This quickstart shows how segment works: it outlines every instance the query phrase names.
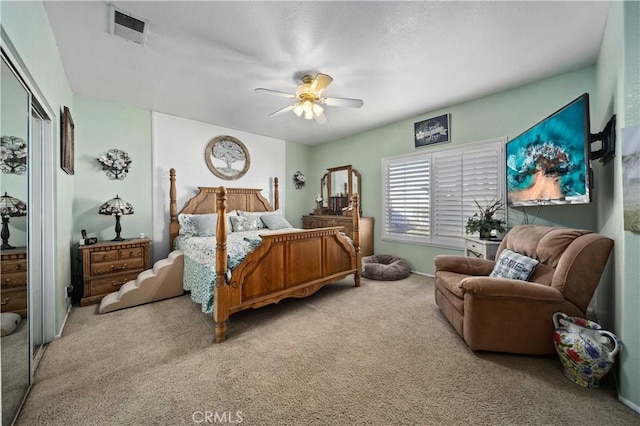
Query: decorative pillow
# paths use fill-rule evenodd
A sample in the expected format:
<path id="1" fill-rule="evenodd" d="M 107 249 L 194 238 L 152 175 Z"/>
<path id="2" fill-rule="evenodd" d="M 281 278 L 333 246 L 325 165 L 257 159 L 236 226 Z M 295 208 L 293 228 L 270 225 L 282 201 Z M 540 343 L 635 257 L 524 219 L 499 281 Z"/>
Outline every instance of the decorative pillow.
<path id="1" fill-rule="evenodd" d="M 515 279 L 527 281 L 539 263 L 539 261 L 504 248 L 496 262 L 495 267 L 489 276 Z"/>
<path id="2" fill-rule="evenodd" d="M 14 332 L 21 320 L 21 315 L 14 313 L 2 313 L 0 316 L 1 327 L 0 334 L 3 337 L 9 335 Z"/>
<path id="3" fill-rule="evenodd" d="M 178 214 L 178 221 L 180 225 L 180 229 L 179 234 L 182 235 L 193 236 L 197 235 L 197 230 L 194 223 L 190 220 L 193 215 L 189 214 Z"/>
<path id="4" fill-rule="evenodd" d="M 243 217 L 255 219 L 257 223 L 258 228 L 256 229 L 261 229 L 265 228 L 265 225 L 261 222 L 260 217 L 266 213 L 264 212 L 253 212 L 241 211 L 242 210 L 238 211 L 238 216 Z"/>
<path id="5" fill-rule="evenodd" d="M 210 214 L 178 214 L 178 220 L 181 227 L 179 233 L 180 235 L 191 236 L 198 236 L 207 237 L 216 235 L 217 219 L 217 213 Z M 230 217 L 236 216 L 236 211 L 231 211 L 226 213 L 227 225 L 227 232 L 233 232 Z"/>
<path id="6" fill-rule="evenodd" d="M 243 216 L 230 216 L 233 232 L 238 232 L 255 230 L 260 229 L 258 222 L 262 223 L 259 218 L 260 217 L 255 217 Z M 265 226 L 262 224 L 262 229 Z"/>
<path id="7" fill-rule="evenodd" d="M 271 230 L 275 230 L 289 228 L 293 227 L 282 215 L 278 214 L 265 214 L 261 216 L 261 220 L 267 228 Z"/>
<path id="8" fill-rule="evenodd" d="M 196 236 L 206 237 L 215 236 L 216 232 L 217 220 L 218 216 L 216 213 L 210 214 L 192 215 L 189 219 L 194 226 L 196 230 Z"/>

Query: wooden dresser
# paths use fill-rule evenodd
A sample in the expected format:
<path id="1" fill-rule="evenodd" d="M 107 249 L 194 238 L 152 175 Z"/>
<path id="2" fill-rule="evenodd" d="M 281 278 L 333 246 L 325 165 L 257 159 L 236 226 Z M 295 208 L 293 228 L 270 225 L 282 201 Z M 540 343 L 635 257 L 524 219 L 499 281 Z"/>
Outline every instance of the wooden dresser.
<path id="1" fill-rule="evenodd" d="M 139 273 L 150 268 L 150 240 L 146 238 L 125 240 L 121 242 L 101 242 L 91 245 L 79 247 L 82 265 L 82 275 L 83 293 L 80 303 L 83 306 L 99 303 L 105 295 L 118 290 L 126 282 L 136 279 Z"/>
<path id="2" fill-rule="evenodd" d="M 303 229 L 311 229 L 325 227 L 342 226 L 346 235 L 353 239 L 353 225 L 351 216 L 331 215 L 302 215 Z M 360 247 L 362 256 L 368 256 L 373 255 L 373 217 L 360 217 Z"/>
<path id="3" fill-rule="evenodd" d="M 1 250 L 1 264 L 0 269 L 1 291 L 1 312 L 12 312 L 17 313 L 24 317 L 27 317 L 27 301 L 28 297 L 27 288 L 27 253 L 26 248 L 9 249 Z"/>

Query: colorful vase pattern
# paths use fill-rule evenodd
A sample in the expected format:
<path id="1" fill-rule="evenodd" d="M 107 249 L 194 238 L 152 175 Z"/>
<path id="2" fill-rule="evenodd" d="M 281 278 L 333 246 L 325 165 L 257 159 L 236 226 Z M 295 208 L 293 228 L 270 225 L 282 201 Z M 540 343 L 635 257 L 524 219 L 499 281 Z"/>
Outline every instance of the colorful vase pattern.
<path id="1" fill-rule="evenodd" d="M 554 336 L 555 347 L 564 368 L 563 374 L 572 381 L 584 387 L 591 388 L 600 388 L 600 380 L 611 368 L 615 360 L 615 356 L 620 348 L 619 341 L 613 333 L 601 329 L 600 325 L 584 318 L 572 317 L 557 311 L 553 316 L 553 322 L 555 327 Z"/>

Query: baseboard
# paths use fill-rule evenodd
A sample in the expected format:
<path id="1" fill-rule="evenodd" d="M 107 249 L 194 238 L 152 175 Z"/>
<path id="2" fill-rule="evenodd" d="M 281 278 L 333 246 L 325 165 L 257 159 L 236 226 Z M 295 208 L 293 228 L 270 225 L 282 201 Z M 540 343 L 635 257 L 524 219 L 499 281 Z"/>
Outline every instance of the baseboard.
<path id="1" fill-rule="evenodd" d="M 618 396 L 618 400 L 633 410 L 638 413 L 640 413 L 640 406 L 622 397 Z"/>
<path id="2" fill-rule="evenodd" d="M 434 278 L 434 275 L 432 274 L 425 273 L 413 270 L 411 270 L 411 273 L 418 275 L 424 276 L 432 278 Z"/>
<path id="3" fill-rule="evenodd" d="M 72 307 L 72 303 L 69 303 L 68 306 L 66 314 L 60 328 L 59 333 L 55 335 L 54 340 L 56 340 L 63 336 L 62 335 L 62 334 L 68 318 Z"/>

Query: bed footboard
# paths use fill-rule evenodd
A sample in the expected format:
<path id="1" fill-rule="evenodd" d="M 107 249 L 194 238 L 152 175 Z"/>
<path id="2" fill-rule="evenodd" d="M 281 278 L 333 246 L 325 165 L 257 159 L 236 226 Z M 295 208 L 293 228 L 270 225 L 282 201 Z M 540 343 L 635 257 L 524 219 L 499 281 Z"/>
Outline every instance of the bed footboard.
<path id="1" fill-rule="evenodd" d="M 356 287 L 360 285 L 361 262 L 358 227 L 359 223 L 357 194 L 351 199 L 354 204 L 354 238 L 351 242 L 340 234 L 341 227 L 322 228 L 262 235 L 262 244 L 253 251 L 234 269 L 231 279 L 227 281 L 226 222 L 223 218 L 226 207 L 226 190 L 222 186 L 217 192 L 217 208 L 218 214 L 216 259 L 217 279 L 214 290 L 214 300 L 215 342 L 223 342 L 226 338 L 226 322 L 231 314 L 250 308 L 256 308 L 270 304 L 277 303 L 284 298 L 309 296 L 327 284 L 335 282 L 353 274 Z"/>

